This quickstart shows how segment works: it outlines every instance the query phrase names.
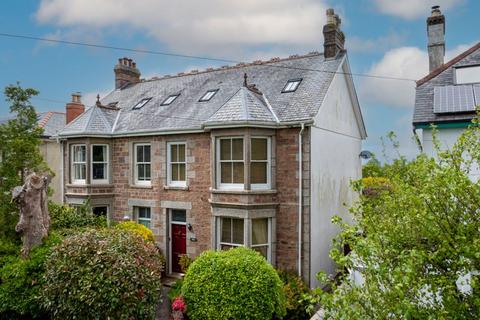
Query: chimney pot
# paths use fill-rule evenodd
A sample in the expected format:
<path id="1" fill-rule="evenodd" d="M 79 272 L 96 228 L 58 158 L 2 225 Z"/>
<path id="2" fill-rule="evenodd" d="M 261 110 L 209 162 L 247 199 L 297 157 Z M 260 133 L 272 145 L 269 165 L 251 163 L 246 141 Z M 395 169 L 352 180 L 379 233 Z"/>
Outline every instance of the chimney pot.
<path id="1" fill-rule="evenodd" d="M 344 50 L 345 37 L 341 29 L 340 31 L 341 20 L 337 14 L 335 14 L 334 9 L 330 8 L 326 10 L 327 21 L 323 28 L 324 42 L 324 58 L 335 58 L 339 52 L 345 51 Z"/>
<path id="2" fill-rule="evenodd" d="M 130 84 L 139 83 L 141 74 L 136 67 L 136 63 L 131 59 L 125 57 L 119 59 L 119 63 L 114 67 L 115 79 L 115 89 L 119 89 L 124 87 Z"/>
<path id="3" fill-rule="evenodd" d="M 74 92 L 76 93 L 72 93 L 72 101 L 66 104 L 66 124 L 70 123 L 72 121 L 80 115 L 85 111 L 85 107 L 81 102 L 81 96 L 80 92 Z"/>
<path id="4" fill-rule="evenodd" d="M 431 16 L 427 18 L 427 28 L 428 46 L 429 64 L 429 68 L 430 72 L 441 66 L 444 62 L 445 48 L 445 16 L 441 12 L 439 6 L 432 6 Z"/>

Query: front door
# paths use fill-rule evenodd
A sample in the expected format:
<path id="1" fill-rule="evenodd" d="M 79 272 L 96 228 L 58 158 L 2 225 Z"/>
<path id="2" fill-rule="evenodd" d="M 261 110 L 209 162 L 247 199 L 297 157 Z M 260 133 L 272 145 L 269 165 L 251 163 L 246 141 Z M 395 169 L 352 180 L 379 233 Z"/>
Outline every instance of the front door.
<path id="1" fill-rule="evenodd" d="M 171 212 L 171 272 L 182 272 L 181 268 L 179 264 L 179 260 L 182 255 L 186 254 L 186 235 L 187 231 L 186 224 L 186 211 L 173 209 Z"/>

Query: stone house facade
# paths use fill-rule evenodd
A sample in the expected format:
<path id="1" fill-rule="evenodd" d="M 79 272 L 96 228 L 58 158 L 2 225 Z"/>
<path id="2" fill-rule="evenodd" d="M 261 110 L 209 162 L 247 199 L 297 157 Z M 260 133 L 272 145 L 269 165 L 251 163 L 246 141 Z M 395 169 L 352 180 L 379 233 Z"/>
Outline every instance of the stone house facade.
<path id="1" fill-rule="evenodd" d="M 285 59 L 276 58 L 252 63 L 143 80 L 134 61 L 123 57 L 115 67 L 115 90 L 76 117 L 59 135 L 62 142 L 64 194 L 66 203 L 79 206 L 88 200 L 94 211 L 115 220 L 133 219 L 151 228 L 167 260 L 168 273 L 179 272 L 178 258 L 182 253 L 194 257 L 209 249 L 226 249 L 241 245 L 250 247 L 259 252 L 276 267 L 296 271 L 313 287 L 316 283 L 315 274 L 322 269 L 333 272 L 334 267 L 328 256 L 331 240 L 337 231 L 330 222 L 331 215 L 347 213 L 344 203 L 351 203 L 356 195 L 348 188 L 349 180 L 361 177 L 361 166 L 359 156 L 362 141 L 366 134 L 343 46 L 344 37 L 340 30 L 340 19 L 329 9 L 329 22 L 324 32 L 332 32 L 342 38 L 325 42 L 325 54 L 315 52 L 302 56 L 295 55 Z"/>

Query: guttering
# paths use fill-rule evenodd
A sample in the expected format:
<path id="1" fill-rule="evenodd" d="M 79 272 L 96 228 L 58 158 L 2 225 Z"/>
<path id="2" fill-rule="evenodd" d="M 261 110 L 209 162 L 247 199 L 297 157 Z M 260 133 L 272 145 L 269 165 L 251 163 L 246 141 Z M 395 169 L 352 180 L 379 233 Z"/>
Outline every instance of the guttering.
<path id="1" fill-rule="evenodd" d="M 303 180 L 303 163 L 302 154 L 303 132 L 305 127 L 305 123 L 301 123 L 301 129 L 299 133 L 299 137 L 298 156 L 299 166 L 298 168 L 299 172 L 298 177 L 299 181 L 298 186 L 298 275 L 301 279 L 302 275 L 302 234 L 302 202 L 303 194 L 302 190 L 303 188 L 302 184 Z"/>

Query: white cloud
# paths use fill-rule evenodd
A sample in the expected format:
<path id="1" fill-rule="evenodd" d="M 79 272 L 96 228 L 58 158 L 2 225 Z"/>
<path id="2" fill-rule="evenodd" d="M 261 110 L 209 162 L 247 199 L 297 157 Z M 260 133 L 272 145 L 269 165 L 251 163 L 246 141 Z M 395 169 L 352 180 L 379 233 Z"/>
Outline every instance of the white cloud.
<path id="1" fill-rule="evenodd" d="M 435 5 L 439 5 L 442 11 L 446 11 L 456 5 L 461 4 L 465 0 L 373 0 L 378 10 L 382 13 L 407 19 L 414 19 L 422 17 L 427 17 L 430 13 L 430 8 Z"/>
<path id="2" fill-rule="evenodd" d="M 381 60 L 373 65 L 366 74 L 374 75 L 409 79 L 418 80 L 428 74 L 429 65 L 427 52 L 416 47 L 401 47 L 387 51 Z M 414 103 L 415 89 L 415 85 L 414 81 L 389 80 L 385 79 L 365 78 L 359 84 L 360 99 L 371 104 L 381 104 L 387 106 L 412 108 Z M 469 44 L 463 44 L 446 51 L 446 62 L 471 47 Z"/>
<path id="3" fill-rule="evenodd" d="M 53 24 L 62 28 L 83 28 L 86 32 L 100 30 L 123 32 L 130 28 L 143 32 L 165 44 L 172 50 L 191 53 L 228 54 L 235 53 L 241 48 L 258 50 L 261 46 L 280 45 L 285 48 L 298 48 L 302 49 L 320 48 L 323 42 L 322 27 L 326 20 L 325 11 L 327 7 L 323 0 L 298 0 L 294 2 L 287 0 L 251 0 L 235 1 L 213 0 L 180 0 L 176 1 L 162 0 L 104 0 L 100 1 L 88 0 L 42 0 L 36 15 L 37 21 L 44 24 Z"/>
<path id="4" fill-rule="evenodd" d="M 346 48 L 351 52 L 356 52 L 367 53 L 374 52 L 385 51 L 392 48 L 401 46 L 407 39 L 407 35 L 404 33 L 390 32 L 386 35 L 373 39 L 366 39 L 354 36 L 347 39 L 346 44 Z"/>

